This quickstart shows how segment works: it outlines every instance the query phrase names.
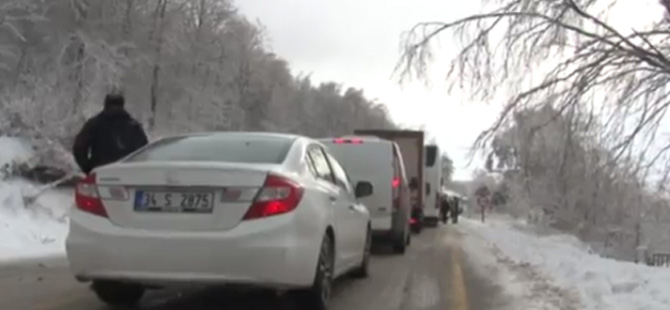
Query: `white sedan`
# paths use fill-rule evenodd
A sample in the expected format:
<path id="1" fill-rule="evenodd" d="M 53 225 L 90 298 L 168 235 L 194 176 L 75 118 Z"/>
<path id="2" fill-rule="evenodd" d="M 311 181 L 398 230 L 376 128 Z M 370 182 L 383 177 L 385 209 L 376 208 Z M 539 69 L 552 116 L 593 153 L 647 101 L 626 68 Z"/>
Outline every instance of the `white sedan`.
<path id="1" fill-rule="evenodd" d="M 367 276 L 370 246 L 370 216 L 365 206 L 356 202 L 357 198 L 371 195 L 373 190 L 370 182 L 360 182 L 353 187 L 341 166 L 319 142 L 302 136 L 265 133 L 203 133 L 165 138 L 154 142 L 116 163 L 96 169 L 77 186 L 66 247 L 71 269 L 79 281 L 92 281 L 92 288 L 102 301 L 114 305 L 131 305 L 139 302 L 146 288 L 159 288 L 175 284 L 229 284 L 288 290 L 308 309 L 326 309 L 333 278 L 350 272 L 361 277 Z"/>

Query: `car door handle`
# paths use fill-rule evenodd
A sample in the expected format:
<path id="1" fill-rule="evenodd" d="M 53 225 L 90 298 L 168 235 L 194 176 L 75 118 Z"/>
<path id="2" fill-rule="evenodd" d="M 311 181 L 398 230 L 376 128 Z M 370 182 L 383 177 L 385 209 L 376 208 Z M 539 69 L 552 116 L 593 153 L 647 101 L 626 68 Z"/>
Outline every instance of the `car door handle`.
<path id="1" fill-rule="evenodd" d="M 330 201 L 336 201 L 337 200 L 337 196 L 329 196 Z"/>
<path id="2" fill-rule="evenodd" d="M 349 210 L 356 211 L 358 211 L 355 205 L 350 205 L 348 206 Z"/>

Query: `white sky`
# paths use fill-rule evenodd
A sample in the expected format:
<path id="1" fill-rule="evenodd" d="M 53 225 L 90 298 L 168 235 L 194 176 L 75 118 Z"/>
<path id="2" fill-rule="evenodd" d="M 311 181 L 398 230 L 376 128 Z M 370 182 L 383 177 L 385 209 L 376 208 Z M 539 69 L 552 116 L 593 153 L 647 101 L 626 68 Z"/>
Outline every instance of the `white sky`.
<path id="1" fill-rule="evenodd" d="M 447 95 L 444 79 L 446 68 L 445 61 L 450 60 L 453 50 L 449 50 L 450 37 L 443 37 L 440 44 L 445 51 L 435 58 L 443 60 L 433 66 L 431 83 L 433 87 L 429 88 L 420 82 L 400 87 L 391 75 L 399 58 L 400 35 L 419 21 L 448 21 L 476 12 L 480 5 L 480 1 L 411 0 L 346 0 L 330 1 L 308 0 L 237 0 L 236 4 L 242 13 L 266 26 L 270 40 L 268 45 L 279 55 L 289 61 L 294 73 L 310 74 L 315 82 L 332 81 L 341 83 L 346 87 L 362 88 L 369 99 L 376 99 L 387 104 L 394 120 L 404 125 L 423 126 L 428 133 L 455 162 L 455 179 L 469 179 L 474 168 L 481 165 L 482 160 L 477 159 L 469 166 L 468 151 L 478 134 L 492 123 L 500 110 L 498 106 L 488 106 L 463 100 L 458 94 Z M 618 17 L 629 18 L 630 9 Z"/>
<path id="2" fill-rule="evenodd" d="M 394 120 L 404 125 L 419 126 L 424 125 L 428 135 L 435 137 L 437 142 L 455 161 L 456 179 L 468 179 L 475 164 L 466 168 L 468 161 L 467 152 L 476 136 L 492 122 L 498 111 L 495 107 L 472 104 L 465 104 L 461 99 L 448 96 L 438 70 L 432 82 L 433 87 L 429 90 L 421 81 L 401 87 L 391 75 L 399 58 L 400 34 L 418 22 L 429 20 L 446 20 L 461 16 L 477 9 L 478 1 L 473 1 L 469 7 L 466 1 L 459 1 L 457 5 L 449 5 L 450 0 L 347 0 L 329 1 L 307 0 L 237 0 L 241 12 L 253 20 L 258 19 L 267 29 L 270 39 L 269 44 L 276 53 L 289 61 L 294 73 L 311 73 L 313 80 L 317 82 L 333 80 L 347 86 L 362 88 L 369 99 L 375 98 L 387 104 Z M 443 63 L 440 71 L 447 72 Z"/>

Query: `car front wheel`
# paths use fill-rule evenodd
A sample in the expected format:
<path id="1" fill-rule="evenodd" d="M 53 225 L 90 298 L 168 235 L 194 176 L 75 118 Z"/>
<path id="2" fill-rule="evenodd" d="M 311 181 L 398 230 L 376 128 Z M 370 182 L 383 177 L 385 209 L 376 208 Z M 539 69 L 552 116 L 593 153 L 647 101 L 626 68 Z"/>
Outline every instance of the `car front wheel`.
<path id="1" fill-rule="evenodd" d="M 114 281 L 98 280 L 99 281 L 94 281 L 91 287 L 101 301 L 112 306 L 119 307 L 119 306 L 128 307 L 136 305 L 140 300 L 144 294 L 144 289 L 141 285 L 123 283 Z"/>

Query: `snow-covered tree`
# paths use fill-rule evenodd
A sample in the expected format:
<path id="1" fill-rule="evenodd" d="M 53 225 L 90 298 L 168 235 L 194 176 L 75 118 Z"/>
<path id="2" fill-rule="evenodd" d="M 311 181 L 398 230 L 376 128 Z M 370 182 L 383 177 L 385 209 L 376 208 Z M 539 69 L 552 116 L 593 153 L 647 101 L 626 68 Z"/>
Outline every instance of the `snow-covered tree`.
<path id="1" fill-rule="evenodd" d="M 560 228 L 573 232 L 590 241 L 609 248 L 614 244 L 629 256 L 632 248 L 641 242 L 644 218 L 662 205 L 655 202 L 660 198 L 650 183 L 654 180 L 664 190 L 670 170 L 667 139 L 660 139 L 660 124 L 667 119 L 670 61 L 668 57 L 670 28 L 670 1 L 588 0 L 503 0 L 484 1 L 483 12 L 451 21 L 420 23 L 408 32 L 400 68 L 406 76 L 424 76 L 435 56 L 432 42 L 441 34 L 452 33 L 461 45 L 451 64 L 448 80 L 451 85 L 463 88 L 476 101 L 500 102 L 506 96 L 499 119 L 479 137 L 477 145 L 490 155 L 486 166 L 489 171 L 504 172 L 505 181 L 516 198 L 515 212 L 532 214 L 534 218 L 544 217 Z M 628 14 L 637 5 L 645 14 L 637 20 Z M 654 169 L 663 167 L 660 179 L 650 177 Z M 656 230 L 666 227 L 657 223 Z"/>
<path id="2" fill-rule="evenodd" d="M 44 155 L 41 160 L 51 165 L 64 166 L 72 164 L 69 151 L 74 135 L 84 121 L 102 108 L 102 99 L 109 91 L 122 91 L 126 96 L 128 110 L 144 123 L 152 136 L 182 132 L 212 130 L 268 130 L 298 133 L 314 136 L 328 136 L 349 133 L 360 127 L 390 128 L 395 126 L 382 105 L 365 98 L 361 90 L 344 90 L 336 83 L 312 84 L 308 78 L 291 76 L 288 62 L 270 52 L 262 25 L 251 22 L 239 14 L 230 0 L 5 0 L 0 5 L 0 135 L 19 135 L 33 140 Z"/>

